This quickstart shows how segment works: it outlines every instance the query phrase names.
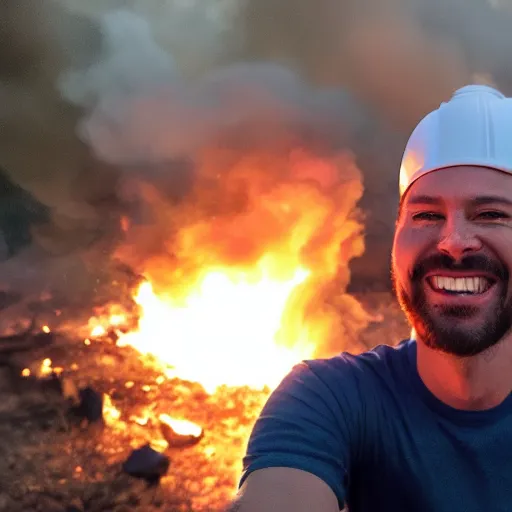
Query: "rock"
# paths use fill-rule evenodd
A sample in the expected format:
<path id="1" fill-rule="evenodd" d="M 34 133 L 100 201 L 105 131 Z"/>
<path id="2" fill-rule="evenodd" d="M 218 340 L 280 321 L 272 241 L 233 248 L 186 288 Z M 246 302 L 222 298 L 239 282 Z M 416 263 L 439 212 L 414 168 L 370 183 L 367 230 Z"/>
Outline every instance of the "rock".
<path id="1" fill-rule="evenodd" d="M 123 471 L 131 476 L 143 479 L 151 483 L 157 482 L 168 470 L 170 465 L 170 461 L 169 457 L 154 450 L 153 450 L 149 444 L 133 451 L 123 465 Z"/>

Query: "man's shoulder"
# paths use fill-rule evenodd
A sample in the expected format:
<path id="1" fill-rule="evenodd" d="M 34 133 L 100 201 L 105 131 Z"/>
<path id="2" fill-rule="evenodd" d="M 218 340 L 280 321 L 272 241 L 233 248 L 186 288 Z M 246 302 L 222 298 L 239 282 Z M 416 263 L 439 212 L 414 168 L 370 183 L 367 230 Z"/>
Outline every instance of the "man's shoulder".
<path id="1" fill-rule="evenodd" d="M 360 379 L 371 379 L 375 377 L 384 378 L 401 377 L 410 365 L 411 355 L 415 355 L 416 345 L 415 340 L 404 340 L 396 345 L 390 345 L 382 344 L 364 352 L 357 354 L 343 352 L 335 356 L 328 358 L 307 360 L 302 363 L 319 378 L 324 381 L 329 381 L 333 380 L 338 382 L 346 378 L 353 377 Z"/>
<path id="2" fill-rule="evenodd" d="M 294 367 L 275 391 L 271 402 L 292 403 L 300 409 L 301 405 L 314 404 L 316 408 L 323 404 L 330 410 L 338 410 L 340 406 L 356 411 L 364 404 L 369 407 L 372 403 L 379 403 L 401 394 L 410 378 L 410 362 L 411 352 L 415 353 L 415 341 L 406 340 L 395 346 L 387 345 L 380 345 L 360 354 L 341 353 L 331 358 L 306 360 Z"/>

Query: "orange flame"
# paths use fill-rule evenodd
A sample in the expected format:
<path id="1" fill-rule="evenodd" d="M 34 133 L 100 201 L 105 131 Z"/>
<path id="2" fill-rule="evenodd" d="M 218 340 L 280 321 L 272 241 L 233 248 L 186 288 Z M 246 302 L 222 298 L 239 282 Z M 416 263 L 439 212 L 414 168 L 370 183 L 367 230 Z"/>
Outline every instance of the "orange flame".
<path id="1" fill-rule="evenodd" d="M 304 152 L 293 152 L 288 160 L 265 158 L 268 165 L 283 165 L 289 177 L 251 167 L 254 162 L 230 170 L 225 180 L 218 180 L 218 170 L 206 154 L 202 173 L 190 201 L 171 211 L 157 189 L 141 184 L 141 193 L 155 213 L 159 240 L 167 245 L 148 256 L 142 253 L 155 243 L 145 243 L 144 232 L 131 225 L 126 237 L 133 236 L 134 246 L 127 242 L 116 255 L 124 260 L 136 259 L 147 280 L 136 289 L 134 299 L 139 307 L 138 327 L 127 329 L 116 329 L 126 321 L 126 313 L 112 309 L 109 315 L 92 319 L 90 323 L 90 338 L 99 338 L 110 329 L 116 331 L 119 346 L 132 346 L 143 354 L 152 355 L 167 366 L 166 375 L 201 383 L 207 392 L 213 393 L 220 386 L 249 386 L 256 389 L 273 388 L 296 362 L 316 356 L 320 347 L 328 345 L 339 337 L 346 339 L 339 307 L 354 308 L 345 324 L 353 327 L 366 321 L 357 301 L 339 301 L 349 280 L 348 261 L 363 252 L 360 222 L 351 215 L 362 192 L 359 172 L 348 154 L 325 159 L 311 157 Z M 217 202 L 216 193 L 227 201 L 226 206 Z"/>
<path id="2" fill-rule="evenodd" d="M 169 296 L 160 297 L 155 294 L 150 283 L 142 283 L 134 300 L 143 308 L 138 330 L 120 337 L 118 344 L 132 346 L 144 354 L 152 354 L 173 367 L 166 375 L 202 383 L 206 390 L 212 392 L 222 384 L 237 386 L 247 385 L 258 388 L 275 385 L 280 377 L 301 357 L 310 357 L 314 351 L 314 345 L 305 341 L 299 349 L 293 350 L 277 344 L 276 338 L 281 326 L 281 315 L 294 288 L 307 278 L 306 270 L 298 270 L 289 280 L 274 281 L 267 277 L 252 283 L 233 272 L 219 270 L 206 275 L 196 291 L 189 296 L 184 304 L 179 304 Z M 247 350 L 248 346 L 256 347 L 254 351 Z"/>

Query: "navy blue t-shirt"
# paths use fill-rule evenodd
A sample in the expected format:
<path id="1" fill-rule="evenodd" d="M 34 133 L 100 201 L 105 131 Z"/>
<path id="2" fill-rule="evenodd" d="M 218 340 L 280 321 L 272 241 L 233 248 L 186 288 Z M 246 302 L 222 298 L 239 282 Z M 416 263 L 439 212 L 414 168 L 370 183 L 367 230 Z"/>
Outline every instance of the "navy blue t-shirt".
<path id="1" fill-rule="evenodd" d="M 286 467 L 300 469 L 316 475 L 330 486 L 338 498 L 340 509 L 346 504 L 351 512 L 487 512 L 512 511 L 512 394 L 497 407 L 486 411 L 464 411 L 455 409 L 438 400 L 423 383 L 417 372 L 416 359 L 416 341 L 404 341 L 397 347 L 381 346 L 357 356 L 344 354 L 328 359 L 307 361 L 296 366 L 270 397 L 254 427 L 249 443 L 241 483 L 255 470 L 272 467 Z"/>

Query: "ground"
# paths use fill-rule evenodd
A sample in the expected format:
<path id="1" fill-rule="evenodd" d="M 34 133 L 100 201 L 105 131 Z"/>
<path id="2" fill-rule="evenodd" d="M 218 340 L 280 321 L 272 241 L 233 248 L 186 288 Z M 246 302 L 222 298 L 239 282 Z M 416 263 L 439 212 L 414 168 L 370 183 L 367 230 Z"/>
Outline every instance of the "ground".
<path id="1" fill-rule="evenodd" d="M 162 379 L 160 369 L 143 363 L 132 348 L 120 348 L 107 341 L 88 344 L 55 333 L 52 344 L 9 359 L 0 370 L 0 473 L 2 477 L 0 488 L 0 511 L 13 512 L 43 511 L 48 512 L 78 511 L 89 512 L 161 511 L 172 512 L 222 512 L 232 496 L 240 470 L 240 461 L 251 426 L 268 394 L 247 389 L 221 389 L 210 397 L 198 384 Z M 167 448 L 165 453 L 171 460 L 170 468 L 157 486 L 122 473 L 122 465 L 133 449 L 149 442 L 160 451 L 165 450 L 164 435 L 157 417 L 163 413 L 195 422 L 204 429 L 204 437 L 195 445 L 183 448 Z M 371 325 L 362 335 L 362 342 L 369 347 L 382 343 L 393 344 L 407 336 L 408 329 L 393 298 L 387 293 L 372 293 L 359 297 L 372 312 L 382 315 L 382 321 Z M 106 409 L 106 423 L 89 423 L 70 411 L 75 391 L 86 386 L 109 396 L 120 417 Z M 53 368 L 64 368 L 58 379 L 35 377 L 44 358 L 51 358 Z M 31 368 L 31 377 L 20 376 L 25 367 Z"/>

